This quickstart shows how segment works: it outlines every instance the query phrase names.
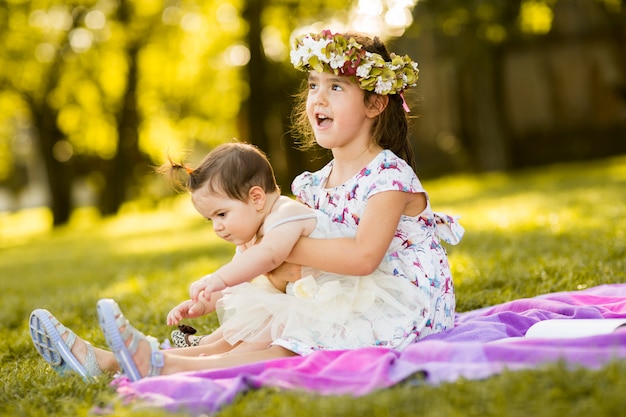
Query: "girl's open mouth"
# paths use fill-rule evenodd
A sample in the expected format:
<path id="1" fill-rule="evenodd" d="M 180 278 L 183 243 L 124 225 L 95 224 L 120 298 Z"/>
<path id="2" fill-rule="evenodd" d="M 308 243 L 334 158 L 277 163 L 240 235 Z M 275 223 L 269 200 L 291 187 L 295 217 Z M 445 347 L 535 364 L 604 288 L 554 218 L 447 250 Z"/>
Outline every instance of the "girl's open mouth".
<path id="1" fill-rule="evenodd" d="M 329 125 L 332 124 L 333 119 L 325 115 L 321 114 L 317 114 L 316 116 L 316 120 L 318 127 L 324 127 Z"/>

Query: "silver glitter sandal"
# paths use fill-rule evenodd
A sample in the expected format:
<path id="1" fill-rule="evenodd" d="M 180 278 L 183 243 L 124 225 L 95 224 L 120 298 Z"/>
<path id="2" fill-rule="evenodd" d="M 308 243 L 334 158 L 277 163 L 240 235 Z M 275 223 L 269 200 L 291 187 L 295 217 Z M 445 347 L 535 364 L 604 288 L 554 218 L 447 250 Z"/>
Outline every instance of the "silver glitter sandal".
<path id="1" fill-rule="evenodd" d="M 36 349 L 45 361 L 57 372 L 62 375 L 69 371 L 77 373 L 87 382 L 103 373 L 99 367 L 96 358 L 94 348 L 89 342 L 85 341 L 87 347 L 87 351 L 84 363 L 81 363 L 71 350 L 77 339 L 77 335 L 71 330 L 61 324 L 49 311 L 42 309 L 37 309 L 32 312 L 29 319 L 29 329 L 31 338 Z M 65 342 L 61 336 L 67 332 L 69 334 Z"/>

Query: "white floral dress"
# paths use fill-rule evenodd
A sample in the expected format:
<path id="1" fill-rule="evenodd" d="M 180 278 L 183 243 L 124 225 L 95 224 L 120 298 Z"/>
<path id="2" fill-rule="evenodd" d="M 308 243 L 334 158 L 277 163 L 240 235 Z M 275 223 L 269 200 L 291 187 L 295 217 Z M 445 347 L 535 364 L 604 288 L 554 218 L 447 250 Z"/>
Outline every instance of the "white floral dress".
<path id="1" fill-rule="evenodd" d="M 464 234 L 464 230 L 454 217 L 432 212 L 429 199 L 427 207 L 420 215 L 414 217 L 402 216 L 397 230 L 384 260 L 380 267 L 381 271 L 411 283 L 421 291 L 429 301 L 423 308 L 422 315 L 427 318 L 423 327 L 414 329 L 416 339 L 452 328 L 454 324 L 455 302 L 455 292 L 446 251 L 439 240 L 442 239 L 451 244 L 457 244 Z M 397 190 L 410 193 L 426 193 L 412 168 L 403 160 L 388 150 L 383 150 L 354 177 L 337 187 L 324 188 L 333 167 L 333 161 L 315 173 L 306 172 L 296 177 L 292 185 L 293 194 L 310 207 L 323 212 L 330 217 L 332 221 L 343 224 L 355 230 L 369 198 L 377 193 L 393 190 Z"/>

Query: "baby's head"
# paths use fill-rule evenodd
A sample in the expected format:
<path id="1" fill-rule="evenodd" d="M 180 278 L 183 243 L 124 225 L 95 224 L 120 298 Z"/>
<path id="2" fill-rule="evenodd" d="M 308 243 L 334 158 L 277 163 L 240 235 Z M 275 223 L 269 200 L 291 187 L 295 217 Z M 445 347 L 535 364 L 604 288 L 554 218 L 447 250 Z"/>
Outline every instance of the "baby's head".
<path id="1" fill-rule="evenodd" d="M 402 94 L 405 89 L 416 85 L 419 71 L 416 62 L 406 55 L 400 56 L 389 52 L 381 39 L 358 33 L 333 34 L 329 31 L 323 31 L 318 34 L 308 34 L 297 37 L 294 41 L 291 53 L 291 61 L 295 68 L 308 73 L 312 71 L 325 72 L 348 77 L 364 91 L 364 104 L 367 106 L 375 95 L 387 96 L 388 100 L 386 107 L 378 116 L 373 124 L 371 133 L 372 141 L 384 149 L 389 149 L 414 167 L 414 155 L 408 139 L 408 122 L 407 115 L 408 107 Z M 302 139 L 302 144 L 306 149 L 316 142 L 306 114 L 306 100 L 309 88 L 304 88 L 297 98 L 293 114 L 294 130 Z"/>
<path id="2" fill-rule="evenodd" d="M 233 142 L 220 145 L 211 151 L 194 170 L 183 165 L 170 162 L 170 170 L 183 169 L 188 173 L 188 177 L 185 188 L 192 193 L 204 187 L 211 193 L 222 194 L 229 198 L 246 202 L 249 196 L 249 190 L 255 186 L 261 187 L 266 194 L 279 191 L 271 164 L 265 154 L 255 146 L 247 143 Z"/>

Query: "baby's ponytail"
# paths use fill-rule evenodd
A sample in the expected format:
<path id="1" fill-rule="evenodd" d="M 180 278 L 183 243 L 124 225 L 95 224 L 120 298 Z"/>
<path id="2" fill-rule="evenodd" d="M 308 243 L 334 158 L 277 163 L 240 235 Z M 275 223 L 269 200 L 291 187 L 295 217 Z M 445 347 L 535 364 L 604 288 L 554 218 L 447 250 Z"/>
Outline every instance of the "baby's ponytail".
<path id="1" fill-rule="evenodd" d="M 195 181 L 193 179 L 195 170 L 181 162 L 176 162 L 172 160 L 170 156 L 168 156 L 168 162 L 157 168 L 157 173 L 168 176 L 172 188 L 178 191 L 191 191 L 196 188 L 193 187 Z"/>

